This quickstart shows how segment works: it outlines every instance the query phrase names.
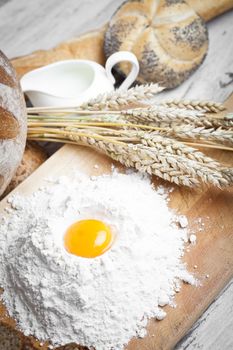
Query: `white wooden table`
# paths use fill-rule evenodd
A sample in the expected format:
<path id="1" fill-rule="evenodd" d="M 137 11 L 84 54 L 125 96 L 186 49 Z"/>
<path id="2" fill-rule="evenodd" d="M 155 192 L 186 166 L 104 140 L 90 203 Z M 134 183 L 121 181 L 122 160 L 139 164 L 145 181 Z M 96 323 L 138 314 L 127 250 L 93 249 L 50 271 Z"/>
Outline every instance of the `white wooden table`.
<path id="1" fill-rule="evenodd" d="M 45 49 L 54 46 L 60 42 L 78 35 L 91 29 L 98 28 L 108 20 L 123 0 L 35 0 L 0 0 L 0 48 L 10 58 L 26 54 L 38 49 Z M 233 91 L 233 81 L 230 76 L 233 72 L 233 10 L 208 24 L 210 44 L 209 52 L 206 59 L 200 68 L 180 87 L 165 94 L 169 97 L 212 99 L 223 102 Z M 177 345 L 176 350 L 202 349 L 207 350 L 233 350 L 233 280 L 212 304 L 181 342 Z"/>

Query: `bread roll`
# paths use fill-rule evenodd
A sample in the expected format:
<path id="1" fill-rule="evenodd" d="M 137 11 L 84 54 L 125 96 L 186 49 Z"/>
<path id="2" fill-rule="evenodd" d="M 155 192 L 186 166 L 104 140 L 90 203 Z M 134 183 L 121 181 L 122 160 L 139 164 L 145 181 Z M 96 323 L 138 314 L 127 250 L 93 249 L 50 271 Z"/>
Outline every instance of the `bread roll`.
<path id="1" fill-rule="evenodd" d="M 131 0 L 123 4 L 113 16 L 106 31 L 104 47 L 107 58 L 116 51 L 124 50 L 133 52 L 139 60 L 140 68 L 138 79 L 139 83 L 157 82 L 168 88 L 172 88 L 182 83 L 202 62 L 206 54 L 208 47 L 208 35 L 206 26 L 203 20 L 197 15 L 193 9 L 182 0 Z M 125 76 L 129 73 L 130 65 L 124 62 L 119 64 L 116 68 L 118 72 Z"/>
<path id="2" fill-rule="evenodd" d="M 24 98 L 13 68 L 4 54 L 0 50 L 0 195 L 1 195 L 11 180 L 22 158 L 26 140 L 27 123 L 26 122 L 27 119 Z"/>

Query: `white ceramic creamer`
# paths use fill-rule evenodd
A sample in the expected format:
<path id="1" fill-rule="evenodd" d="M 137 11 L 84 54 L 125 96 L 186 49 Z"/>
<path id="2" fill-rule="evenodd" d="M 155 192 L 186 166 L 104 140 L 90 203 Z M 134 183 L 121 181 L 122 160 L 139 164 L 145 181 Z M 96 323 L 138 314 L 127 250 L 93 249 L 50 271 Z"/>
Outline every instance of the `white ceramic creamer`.
<path id="1" fill-rule="evenodd" d="M 72 60 L 59 61 L 32 71 L 24 75 L 21 79 L 21 85 L 22 89 L 35 107 L 62 106 L 75 106 L 87 101 L 101 93 L 108 92 L 114 90 L 115 79 L 112 73 L 112 69 L 114 65 L 122 61 L 127 61 L 131 63 L 132 67 L 130 73 L 123 82 L 119 89 L 127 89 L 136 80 L 139 70 L 139 64 L 135 55 L 129 52 L 123 51 L 117 52 L 110 56 L 106 62 L 105 68 L 99 64 L 93 61 L 76 59 Z"/>

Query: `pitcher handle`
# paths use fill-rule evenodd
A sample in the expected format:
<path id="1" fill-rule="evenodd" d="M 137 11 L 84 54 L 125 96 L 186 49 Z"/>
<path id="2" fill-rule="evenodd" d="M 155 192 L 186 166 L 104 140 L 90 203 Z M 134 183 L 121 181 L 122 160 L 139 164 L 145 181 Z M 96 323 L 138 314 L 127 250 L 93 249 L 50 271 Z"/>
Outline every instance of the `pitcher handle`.
<path id="1" fill-rule="evenodd" d="M 115 83 L 115 79 L 112 73 L 112 69 L 114 65 L 118 63 L 123 61 L 127 61 L 131 63 L 132 65 L 131 71 L 120 86 L 119 89 L 125 90 L 129 88 L 136 79 L 138 75 L 139 71 L 139 63 L 136 56 L 132 53 L 127 51 L 120 51 L 111 55 L 107 60 L 105 66 L 106 73 L 107 77 L 111 82 L 113 84 Z"/>

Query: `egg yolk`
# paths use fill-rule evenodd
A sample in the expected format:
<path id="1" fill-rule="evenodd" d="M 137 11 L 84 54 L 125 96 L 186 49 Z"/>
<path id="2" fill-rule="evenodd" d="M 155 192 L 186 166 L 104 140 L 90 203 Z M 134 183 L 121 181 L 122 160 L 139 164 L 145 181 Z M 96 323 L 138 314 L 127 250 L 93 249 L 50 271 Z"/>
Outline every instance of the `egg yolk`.
<path id="1" fill-rule="evenodd" d="M 101 255 L 109 249 L 112 245 L 114 236 L 112 232 L 110 227 L 103 222 L 98 220 L 82 220 L 74 223 L 68 228 L 65 234 L 64 239 L 64 245 L 67 251 L 70 253 L 80 257 L 93 258 Z"/>

